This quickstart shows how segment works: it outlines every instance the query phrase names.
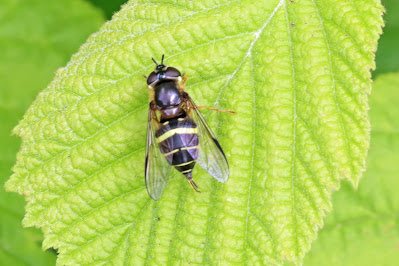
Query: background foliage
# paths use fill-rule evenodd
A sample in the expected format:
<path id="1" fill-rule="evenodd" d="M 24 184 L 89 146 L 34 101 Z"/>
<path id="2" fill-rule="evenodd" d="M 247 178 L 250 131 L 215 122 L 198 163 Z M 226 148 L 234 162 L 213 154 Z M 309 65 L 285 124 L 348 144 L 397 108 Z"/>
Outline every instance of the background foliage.
<path id="1" fill-rule="evenodd" d="M 81 0 L 44 1 L 40 0 L 24 1 L 12 1 L 0 0 L 0 126 L 0 183 L 4 184 L 11 172 L 11 168 L 15 161 L 15 155 L 19 148 L 20 142 L 19 138 L 11 136 L 11 132 L 36 96 L 50 81 L 58 67 L 65 65 L 71 56 L 87 38 L 89 34 L 97 30 L 104 21 L 102 11 Z M 0 265 L 54 265 L 56 253 L 50 250 L 44 253 L 41 249 L 42 237 L 42 231 L 32 228 L 23 229 L 21 223 L 25 213 L 24 209 L 25 203 L 23 197 L 19 196 L 14 193 L 7 193 L 0 188 Z"/>
<path id="2" fill-rule="evenodd" d="M 10 131 L 16 124 L 37 93 L 47 85 L 57 67 L 65 65 L 69 58 L 84 41 L 88 34 L 95 31 L 104 20 L 104 15 L 108 18 L 116 8 L 107 4 L 109 1 L 91 1 L 94 7 L 83 1 L 61 1 L 65 6 L 58 4 L 44 6 L 40 1 L 31 1 L 31 6 L 14 4 L 1 0 L 0 5 L 0 48 L 7 53 L 0 53 L 0 117 L 1 121 L 0 136 L 0 180 L 4 182 L 11 173 L 10 169 L 14 162 L 15 154 L 19 146 L 19 139 L 10 135 Z M 392 123 L 396 120 L 386 111 L 388 106 L 394 107 L 394 100 L 398 101 L 399 97 L 393 93 L 398 86 L 394 75 L 382 75 L 376 83 L 371 100 L 371 113 L 373 129 L 368 171 L 356 194 L 349 185 L 344 185 L 342 189 L 334 195 L 334 212 L 329 215 L 324 228 L 319 234 L 319 238 L 313 245 L 312 251 L 307 255 L 305 264 L 313 265 L 329 262 L 333 265 L 357 265 L 374 260 L 391 264 L 399 258 L 396 251 L 398 242 L 397 197 L 394 189 L 399 170 L 394 162 L 398 159 L 398 142 L 396 138 L 399 127 Z M 22 229 L 20 222 L 24 214 L 22 197 L 0 191 L 1 226 L 0 231 L 0 261 L 9 265 L 34 264 L 53 264 L 55 254 L 51 252 L 42 253 L 40 249 L 41 234 L 32 229 Z M 399 51 L 395 49 L 398 45 L 399 20 L 394 15 L 399 9 L 399 5 L 392 0 L 383 2 L 387 9 L 385 34 L 381 37 L 381 43 L 377 55 L 377 69 L 375 76 L 392 71 L 399 71 Z M 55 14 L 52 18 L 46 14 Z M 390 102 L 384 102 L 387 97 Z"/>
<path id="3" fill-rule="evenodd" d="M 376 58 L 377 69 L 375 71 L 373 76 L 375 77 L 383 73 L 395 72 L 399 71 L 399 53 L 398 49 L 399 39 L 399 16 L 396 15 L 399 10 L 399 1 L 395 0 L 383 0 L 382 2 L 386 9 L 386 13 L 384 17 L 386 24 L 384 29 L 384 33 L 381 37 L 379 43 L 379 47 L 377 51 Z"/>

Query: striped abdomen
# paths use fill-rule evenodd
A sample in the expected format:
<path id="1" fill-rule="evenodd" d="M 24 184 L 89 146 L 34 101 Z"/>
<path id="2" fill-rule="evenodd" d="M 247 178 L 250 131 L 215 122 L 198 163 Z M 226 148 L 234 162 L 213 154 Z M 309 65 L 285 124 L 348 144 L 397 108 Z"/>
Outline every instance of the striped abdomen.
<path id="1" fill-rule="evenodd" d="M 186 175 L 190 173 L 195 165 L 195 161 L 198 157 L 198 151 L 197 147 L 199 142 L 197 132 L 197 126 L 187 115 L 183 118 L 173 118 L 162 123 L 160 129 L 157 130 L 156 135 L 160 150 L 165 156 L 170 164 L 174 166 L 179 171 Z"/>

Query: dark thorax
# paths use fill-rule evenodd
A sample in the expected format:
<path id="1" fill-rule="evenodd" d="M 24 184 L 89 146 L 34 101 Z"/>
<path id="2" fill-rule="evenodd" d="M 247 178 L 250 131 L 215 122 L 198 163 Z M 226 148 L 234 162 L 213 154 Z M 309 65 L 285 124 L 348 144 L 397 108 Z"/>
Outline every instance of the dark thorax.
<path id="1" fill-rule="evenodd" d="M 154 99 L 156 104 L 156 108 L 160 111 L 161 115 L 161 120 L 165 120 L 179 116 L 184 112 L 181 107 L 182 99 L 178 85 L 175 80 L 164 80 L 157 83 L 154 88 Z"/>

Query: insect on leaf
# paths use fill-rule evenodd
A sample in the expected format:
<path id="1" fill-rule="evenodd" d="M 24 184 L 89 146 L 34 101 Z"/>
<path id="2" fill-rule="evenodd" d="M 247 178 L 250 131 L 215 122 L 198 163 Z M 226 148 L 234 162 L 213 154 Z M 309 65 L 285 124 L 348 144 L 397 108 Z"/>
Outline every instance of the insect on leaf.
<path id="1" fill-rule="evenodd" d="M 331 194 L 345 177 L 356 187 L 364 169 L 369 139 L 369 128 L 367 98 L 371 87 L 370 68 L 374 68 L 374 55 L 382 24 L 382 7 L 380 1 L 313 0 L 293 1 L 274 0 L 236 1 L 131 1 L 83 45 L 32 105 L 15 131 L 24 140 L 13 175 L 7 183 L 7 189 L 26 194 L 28 202 L 24 226 L 41 226 L 45 235 L 44 247 L 55 247 L 59 250 L 58 264 L 108 263 L 118 265 L 190 263 L 228 264 L 281 263 L 285 260 L 300 263 L 323 223 L 323 218 L 331 207 Z M 143 73 L 148 75 L 154 67 L 151 57 L 159 58 L 166 54 L 165 64 L 175 67 L 189 76 L 186 89 L 196 104 L 236 111 L 235 115 L 207 111 L 203 114 L 224 150 L 230 165 L 230 177 L 226 183 L 220 184 L 197 166 L 193 174 L 203 193 L 194 193 L 182 175 L 175 172 L 159 201 L 155 202 L 147 194 L 144 179 L 145 136 L 149 98 Z"/>

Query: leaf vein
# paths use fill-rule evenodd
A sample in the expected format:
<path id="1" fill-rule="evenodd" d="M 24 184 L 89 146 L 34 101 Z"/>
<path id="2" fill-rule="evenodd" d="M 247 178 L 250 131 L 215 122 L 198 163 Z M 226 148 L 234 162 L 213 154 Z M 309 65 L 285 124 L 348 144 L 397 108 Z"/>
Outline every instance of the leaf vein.
<path id="1" fill-rule="evenodd" d="M 332 60 L 331 51 L 326 31 L 325 30 L 323 21 L 320 14 L 319 8 L 316 3 L 315 0 L 311 0 L 315 8 L 320 24 L 322 31 L 323 31 L 327 49 L 328 50 L 330 66 L 331 71 L 332 87 L 334 95 L 334 99 L 338 113 L 345 143 L 346 143 L 346 152 L 349 158 L 348 164 L 351 166 L 352 176 L 354 173 L 354 166 L 352 162 L 353 160 L 350 150 L 348 137 L 346 128 L 342 118 L 341 110 L 338 102 L 335 81 L 335 77 L 333 69 L 333 65 Z M 350 178 L 349 175 L 348 178 Z"/>

